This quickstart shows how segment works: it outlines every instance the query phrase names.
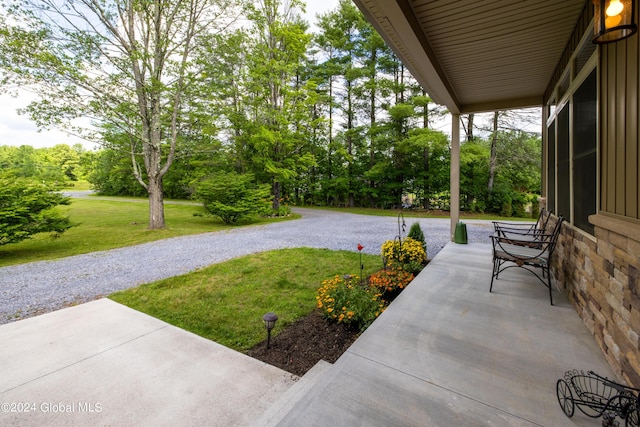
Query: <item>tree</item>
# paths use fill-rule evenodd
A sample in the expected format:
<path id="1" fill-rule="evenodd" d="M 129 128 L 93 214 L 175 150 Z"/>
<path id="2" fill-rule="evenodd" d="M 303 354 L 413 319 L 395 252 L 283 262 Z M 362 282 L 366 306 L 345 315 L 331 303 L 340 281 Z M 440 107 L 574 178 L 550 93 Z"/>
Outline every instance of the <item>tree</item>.
<path id="1" fill-rule="evenodd" d="M 437 194 L 449 190 L 450 170 L 450 161 L 449 142 L 447 136 L 439 131 L 424 128 L 411 130 L 407 138 L 398 145 L 397 149 L 403 152 L 405 160 L 405 177 L 407 181 L 406 188 L 407 192 L 415 195 L 425 209 L 431 209 L 431 198 Z"/>
<path id="2" fill-rule="evenodd" d="M 493 190 L 495 175 L 497 156 L 498 129 L 498 123 L 500 112 L 496 110 L 493 115 L 493 129 L 491 137 L 490 153 L 489 162 L 489 175 L 487 187 L 489 196 L 490 196 Z M 470 122 L 470 128 L 471 126 L 471 121 Z"/>
<path id="3" fill-rule="evenodd" d="M 333 126 L 334 112 L 341 112 L 342 132 L 336 142 L 340 141 L 344 147 L 344 159 L 346 163 L 344 170 L 336 170 L 341 176 L 340 181 L 346 180 L 348 205 L 354 207 L 359 176 L 357 156 L 364 141 L 363 134 L 364 128 L 358 126 L 357 114 L 360 109 L 357 95 L 362 93 L 360 86 L 367 72 L 361 60 L 361 56 L 365 51 L 367 55 L 371 52 L 363 47 L 361 30 L 365 28 L 364 18 L 352 2 L 347 0 L 340 0 L 339 4 L 337 9 L 321 16 L 318 24 L 322 31 L 321 35 L 318 40 L 324 50 L 331 54 L 326 63 L 331 72 L 329 81 L 332 100 L 332 104 L 330 121 Z M 333 136 L 329 147 L 337 152 L 342 152 L 343 148 L 334 143 Z M 337 85 L 333 77 L 341 77 L 341 85 Z"/>
<path id="4" fill-rule="evenodd" d="M 252 214 L 269 212 L 269 197 L 270 193 L 268 185 L 255 185 L 253 175 L 248 174 L 242 175 L 235 173 L 220 172 L 199 183 L 196 192 L 196 198 L 202 201 L 207 212 L 222 219 L 227 224 L 234 224 L 243 218 Z"/>
<path id="5" fill-rule="evenodd" d="M 78 0 L 73 2 L 52 0 L 11 0 L 6 8 L 7 14 L 0 17 L 0 70 L 4 70 L 4 81 L 13 86 L 30 86 L 40 97 L 25 110 L 40 127 L 56 126 L 65 128 L 89 140 L 100 141 L 102 137 L 95 127 L 80 123 L 76 119 L 90 120 L 99 128 L 107 124 L 116 127 L 125 135 L 136 179 L 146 189 L 149 199 L 149 229 L 164 228 L 163 178 L 173 163 L 180 135 L 190 118 L 191 101 L 200 96 L 192 90 L 192 83 L 198 80 L 198 70 L 193 66 L 194 54 L 202 36 L 228 25 L 238 3 L 227 0 L 186 0 L 169 2 L 161 0 Z M 138 156 L 142 158 L 144 169 L 139 165 Z"/>
<path id="6" fill-rule="evenodd" d="M 64 143 L 48 148 L 36 148 L 29 146 L 14 147 L 10 146 L 0 146 L 0 170 L 6 172 L 11 171 L 16 177 L 31 178 L 38 181 L 61 186 L 85 177 L 88 173 L 87 168 L 91 162 L 90 158 L 92 153 L 88 152 L 79 144 L 70 147 Z"/>
<path id="7" fill-rule="evenodd" d="M 70 199 L 44 185 L 32 180 L 5 173 L 0 176 L 0 245 L 20 242 L 38 233 L 51 232 L 56 236 L 70 228 L 72 224 L 69 218 L 63 216 L 53 208 L 59 205 L 66 205 L 70 204 Z"/>
<path id="8" fill-rule="evenodd" d="M 526 132 L 518 131 L 507 131 L 500 132 L 496 149 L 496 154 L 498 166 L 496 170 L 496 180 L 507 184 L 513 191 L 525 193 L 535 193 L 539 194 L 541 187 L 541 169 L 542 143 L 541 138 L 537 135 Z"/>
<path id="9" fill-rule="evenodd" d="M 487 196 L 487 191 L 489 153 L 490 150 L 486 142 L 476 138 L 461 145 L 460 150 L 460 184 L 462 200 L 462 208 L 474 211 L 485 211 Z"/>
<path id="10" fill-rule="evenodd" d="M 261 0 L 250 6 L 248 16 L 254 25 L 252 33 L 255 41 L 248 59 L 250 73 L 248 87 L 248 91 L 251 97 L 249 104 L 253 113 L 252 122 L 252 130 L 248 142 L 253 154 L 252 162 L 256 177 L 270 181 L 272 192 L 272 207 L 275 212 L 279 211 L 284 185 L 291 182 L 303 170 L 315 164 L 315 158 L 305 147 L 307 142 L 300 132 L 300 116 L 307 113 L 306 99 L 314 93 L 314 85 L 302 83 L 300 77 L 311 35 L 306 33 L 306 25 L 297 14 L 297 10 L 303 4 L 296 0 L 282 2 L 278 0 Z"/>

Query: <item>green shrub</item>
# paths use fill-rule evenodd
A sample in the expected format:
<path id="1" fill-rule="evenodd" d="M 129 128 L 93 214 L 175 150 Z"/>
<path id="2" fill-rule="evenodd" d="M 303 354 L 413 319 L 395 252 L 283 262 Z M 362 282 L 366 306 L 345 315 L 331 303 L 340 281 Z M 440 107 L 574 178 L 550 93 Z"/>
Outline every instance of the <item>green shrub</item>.
<path id="1" fill-rule="evenodd" d="M 449 210 L 450 208 L 450 191 L 443 191 L 433 195 L 430 199 L 430 204 L 434 209 Z"/>
<path id="2" fill-rule="evenodd" d="M 281 204 L 278 209 L 277 211 L 271 210 L 269 216 L 278 217 L 286 217 L 290 215 L 291 214 L 291 210 L 290 206 L 282 204 Z"/>
<path id="3" fill-rule="evenodd" d="M 341 323 L 349 324 L 361 330 L 365 329 L 385 310 L 385 303 L 381 298 L 382 294 L 370 288 L 359 286 L 359 276 L 348 276 L 341 277 L 337 275 L 333 279 L 329 279 L 322 282 L 322 286 L 318 290 L 318 295 L 316 296 L 317 308 L 321 309 L 325 318 Z"/>
<path id="4" fill-rule="evenodd" d="M 511 217 L 512 215 L 512 205 L 510 201 L 504 201 L 502 205 L 500 212 L 500 215 L 504 217 Z"/>
<path id="5" fill-rule="evenodd" d="M 493 189 L 488 199 L 488 209 L 490 212 L 497 213 L 503 215 L 508 212 L 509 212 L 506 216 L 511 217 L 511 204 L 512 200 L 511 195 L 511 189 L 507 186 L 503 184 L 496 184 Z"/>
<path id="6" fill-rule="evenodd" d="M 420 222 L 414 222 L 410 228 L 409 232 L 407 236 L 423 243 L 425 242 L 425 239 L 424 234 L 419 223 Z"/>
<path id="7" fill-rule="evenodd" d="M 417 241 L 422 243 L 423 248 L 426 253 L 426 243 L 424 234 L 419 223 L 418 222 L 414 222 L 410 228 L 409 232 L 407 236 L 409 238 L 411 238 Z"/>
<path id="8" fill-rule="evenodd" d="M 268 185 L 257 186 L 254 182 L 254 176 L 249 174 L 243 175 L 235 173 L 221 172 L 199 183 L 196 189 L 195 198 L 203 202 L 205 210 L 211 215 L 219 217 L 227 224 L 233 224 L 244 218 L 253 214 L 262 214 L 269 209 L 270 190 Z"/>
<path id="9" fill-rule="evenodd" d="M 486 210 L 486 203 L 484 200 L 474 199 L 469 208 L 471 213 L 484 213 Z"/>
<path id="10" fill-rule="evenodd" d="M 35 234 L 51 232 L 53 237 L 57 237 L 74 225 L 68 217 L 62 215 L 55 207 L 62 205 L 69 205 L 70 199 L 57 192 L 54 187 L 50 187 L 30 178 L 21 178 L 12 173 L 2 173 L 0 177 L 0 245 L 17 243 L 30 238 Z"/>
<path id="11" fill-rule="evenodd" d="M 530 215 L 532 218 L 536 218 L 539 214 L 540 210 L 540 202 L 538 198 L 538 195 L 534 194 L 531 197 L 531 210 Z"/>
<path id="12" fill-rule="evenodd" d="M 524 193 L 517 192 L 513 192 L 512 197 L 512 216 L 523 218 L 528 216 L 526 210 L 526 206 L 529 201 L 528 195 Z"/>

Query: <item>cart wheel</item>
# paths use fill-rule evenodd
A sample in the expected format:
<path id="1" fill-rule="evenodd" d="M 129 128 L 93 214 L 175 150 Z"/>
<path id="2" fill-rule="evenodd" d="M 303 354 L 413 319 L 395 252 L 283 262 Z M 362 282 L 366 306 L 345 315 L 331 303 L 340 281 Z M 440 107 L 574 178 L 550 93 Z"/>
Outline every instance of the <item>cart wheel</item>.
<path id="1" fill-rule="evenodd" d="M 563 411 L 567 417 L 572 417 L 574 414 L 575 407 L 573 398 L 571 390 L 569 386 L 564 379 L 558 379 L 556 388 L 558 401 Z"/>
<path id="2" fill-rule="evenodd" d="M 626 416 L 625 419 L 625 427 L 639 427 L 640 425 L 640 410 L 635 404 L 629 411 Z"/>

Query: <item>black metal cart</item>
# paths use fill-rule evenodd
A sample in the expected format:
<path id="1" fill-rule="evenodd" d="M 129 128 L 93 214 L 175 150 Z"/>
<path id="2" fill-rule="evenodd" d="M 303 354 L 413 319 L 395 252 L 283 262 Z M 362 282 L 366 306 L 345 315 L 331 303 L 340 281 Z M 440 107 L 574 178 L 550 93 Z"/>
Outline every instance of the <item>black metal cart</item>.
<path id="1" fill-rule="evenodd" d="M 606 415 L 611 421 L 617 416 L 624 420 L 626 427 L 640 427 L 640 390 L 617 383 L 590 371 L 585 374 L 583 371 L 573 370 L 565 373 L 564 377 L 557 381 L 556 389 L 558 401 L 565 415 L 572 418 L 576 407 L 587 416 L 594 418 Z"/>

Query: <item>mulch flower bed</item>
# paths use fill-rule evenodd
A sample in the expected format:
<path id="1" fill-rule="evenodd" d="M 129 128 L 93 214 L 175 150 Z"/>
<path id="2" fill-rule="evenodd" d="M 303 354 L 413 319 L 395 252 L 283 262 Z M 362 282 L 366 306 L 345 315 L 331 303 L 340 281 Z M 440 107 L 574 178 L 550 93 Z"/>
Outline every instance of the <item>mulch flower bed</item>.
<path id="1" fill-rule="evenodd" d="M 266 340 L 258 344 L 249 350 L 247 354 L 252 357 L 301 377 L 318 362 L 323 360 L 332 364 L 343 354 L 356 339 L 358 335 L 357 331 L 345 324 L 326 321 L 318 311 L 314 311 L 309 315 L 288 326 L 276 336 L 271 338 L 270 348 L 266 349 Z"/>

